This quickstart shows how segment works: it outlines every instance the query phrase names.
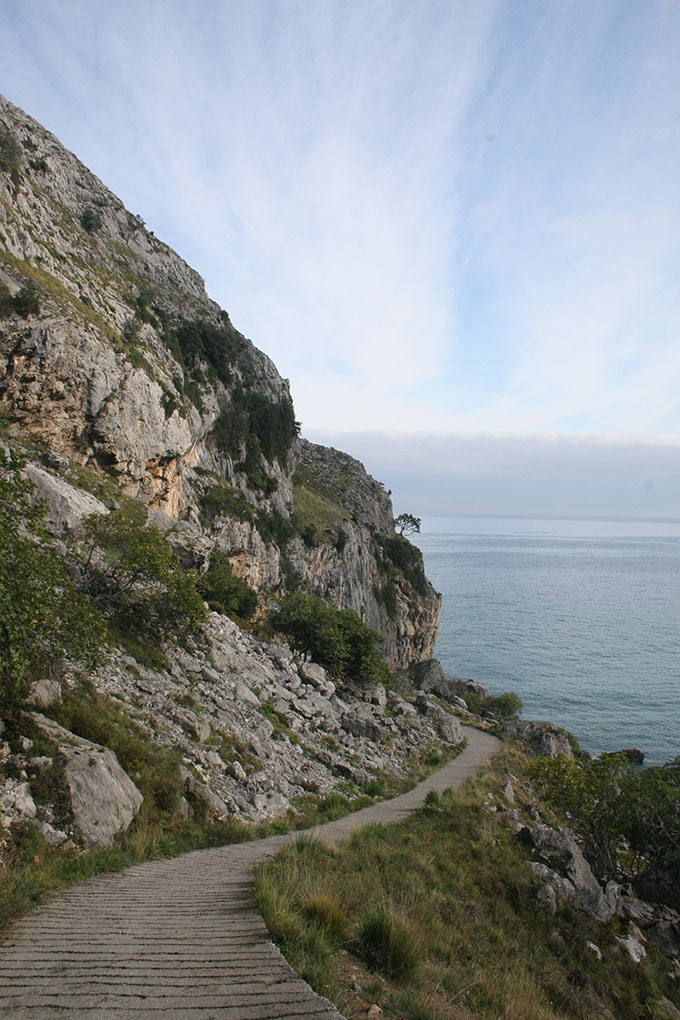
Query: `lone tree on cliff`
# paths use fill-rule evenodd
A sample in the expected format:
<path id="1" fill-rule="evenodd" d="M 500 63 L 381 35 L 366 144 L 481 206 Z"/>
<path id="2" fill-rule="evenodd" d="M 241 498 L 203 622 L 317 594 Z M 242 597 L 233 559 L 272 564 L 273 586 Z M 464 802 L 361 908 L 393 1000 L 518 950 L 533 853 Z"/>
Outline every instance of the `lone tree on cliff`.
<path id="1" fill-rule="evenodd" d="M 412 515 L 407 513 L 402 513 L 394 521 L 395 528 L 400 536 L 404 536 L 415 533 L 420 533 L 421 519 Z"/>

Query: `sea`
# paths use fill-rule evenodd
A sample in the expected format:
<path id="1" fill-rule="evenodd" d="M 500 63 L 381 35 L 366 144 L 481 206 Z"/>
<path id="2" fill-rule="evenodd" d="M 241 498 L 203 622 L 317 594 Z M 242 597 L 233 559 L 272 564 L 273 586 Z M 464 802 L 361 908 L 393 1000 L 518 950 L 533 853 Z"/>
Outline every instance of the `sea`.
<path id="1" fill-rule="evenodd" d="M 645 752 L 645 764 L 661 764 L 680 755 L 680 522 L 550 519 L 455 516 L 422 518 L 421 533 L 409 537 L 423 552 L 427 576 L 442 596 L 442 610 L 435 652 L 447 676 L 474 680 L 488 687 L 493 694 L 514 690 L 523 702 L 522 718 L 545 720 L 572 731 L 584 749 L 594 754 L 634 747 Z"/>

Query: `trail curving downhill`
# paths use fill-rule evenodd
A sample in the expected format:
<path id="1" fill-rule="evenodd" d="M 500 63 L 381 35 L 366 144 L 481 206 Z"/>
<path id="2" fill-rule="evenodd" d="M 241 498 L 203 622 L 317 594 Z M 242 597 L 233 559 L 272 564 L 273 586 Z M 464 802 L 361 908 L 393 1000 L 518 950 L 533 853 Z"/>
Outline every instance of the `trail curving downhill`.
<path id="1" fill-rule="evenodd" d="M 306 1017 L 318 1020 L 337 1020 L 341 1016 L 331 1003 L 319 997 L 293 972 L 271 941 L 251 898 L 252 866 L 298 836 L 294 833 L 242 844 L 192 852 L 174 859 L 137 865 L 123 872 L 98 877 L 74 886 L 38 911 L 16 923 L 0 953 L 0 1019 L 7 1020 L 244 1020 Z M 428 791 L 459 786 L 501 748 L 501 740 L 468 727 L 466 750 L 407 793 L 308 831 L 325 842 L 337 842 L 369 822 L 398 822 L 422 803 Z"/>

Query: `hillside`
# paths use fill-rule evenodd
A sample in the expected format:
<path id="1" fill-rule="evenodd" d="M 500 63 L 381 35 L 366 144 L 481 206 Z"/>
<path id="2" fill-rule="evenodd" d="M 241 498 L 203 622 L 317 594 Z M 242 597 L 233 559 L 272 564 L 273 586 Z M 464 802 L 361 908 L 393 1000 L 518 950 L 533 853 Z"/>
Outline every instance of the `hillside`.
<path id="1" fill-rule="evenodd" d="M 462 740 L 459 723 L 431 697 L 414 707 L 416 690 L 404 671 L 431 656 L 441 600 L 425 577 L 420 551 L 394 532 L 392 504 L 383 486 L 349 455 L 301 441 L 288 382 L 206 294 L 202 279 L 43 127 L 2 98 L 0 105 L 0 410 L 2 435 L 3 595 L 11 609 L 3 623 L 2 821 L 8 834 L 35 824 L 49 845 L 105 846 L 145 815 L 164 823 L 303 816 L 330 795 L 354 802 L 382 792 Z M 305 612 L 317 636 L 312 646 L 300 630 Z"/>

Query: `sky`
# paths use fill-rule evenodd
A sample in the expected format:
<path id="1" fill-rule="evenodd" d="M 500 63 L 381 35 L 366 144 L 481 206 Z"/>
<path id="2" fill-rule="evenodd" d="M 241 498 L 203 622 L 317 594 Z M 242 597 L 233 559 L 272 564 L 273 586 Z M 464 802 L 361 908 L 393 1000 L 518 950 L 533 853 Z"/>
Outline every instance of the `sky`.
<path id="1" fill-rule="evenodd" d="M 191 5 L 175 0 L 4 0 L 0 24 L 0 92 L 43 123 L 206 279 L 208 292 L 289 379 L 304 435 L 348 450 L 393 489 L 397 511 L 680 516 L 680 0 L 199 0 Z"/>

